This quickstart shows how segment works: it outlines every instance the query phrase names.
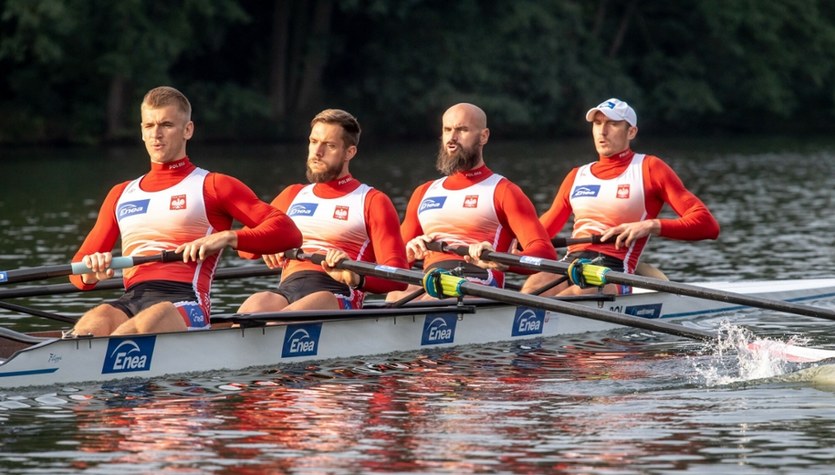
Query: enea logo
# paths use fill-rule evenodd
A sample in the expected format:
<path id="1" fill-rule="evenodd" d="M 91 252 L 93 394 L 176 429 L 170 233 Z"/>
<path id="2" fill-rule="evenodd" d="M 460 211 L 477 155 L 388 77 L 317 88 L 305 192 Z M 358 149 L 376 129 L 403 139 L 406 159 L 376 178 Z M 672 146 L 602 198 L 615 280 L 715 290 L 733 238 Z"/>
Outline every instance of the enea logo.
<path id="1" fill-rule="evenodd" d="M 421 341 L 421 345 L 435 345 L 439 344 L 452 343 L 454 339 L 458 316 L 454 313 L 449 314 L 427 315 L 425 319 L 423 332 Z"/>
<path id="2" fill-rule="evenodd" d="M 197 302 L 189 302 L 177 307 L 179 312 L 190 321 L 190 327 L 203 327 L 207 325 L 207 320 L 202 308 Z"/>
<path id="3" fill-rule="evenodd" d="M 144 337 L 122 338 L 111 338 L 108 343 L 108 347 L 102 369 L 102 374 L 146 371 L 150 370 L 155 343 L 156 336 L 146 336 Z"/>
<path id="4" fill-rule="evenodd" d="M 117 222 L 128 217 L 147 213 L 150 199 L 126 202 L 118 206 L 116 212 Z"/>
<path id="5" fill-rule="evenodd" d="M 542 334 L 544 325 L 545 315 L 545 311 L 541 309 L 535 309 L 527 307 L 517 307 L 515 314 L 513 323 L 512 336 L 518 336 Z"/>
<path id="6" fill-rule="evenodd" d="M 289 216 L 312 216 L 315 212 L 318 206 L 318 203 L 299 203 L 292 205 L 286 214 Z"/>
<path id="7" fill-rule="evenodd" d="M 649 319 L 660 318 L 661 314 L 662 304 L 658 303 L 659 304 L 650 304 L 642 305 L 628 306 L 624 309 L 624 313 L 626 314 Z"/>
<path id="8" fill-rule="evenodd" d="M 600 190 L 600 185 L 581 185 L 574 188 L 572 192 L 571 198 L 586 197 L 597 197 Z"/>
<path id="9" fill-rule="evenodd" d="M 419 207 L 418 213 L 429 210 L 438 209 L 443 208 L 444 204 L 447 197 L 428 197 L 423 199 Z"/>
<path id="10" fill-rule="evenodd" d="M 322 323 L 314 324 L 288 325 L 286 331 L 282 351 L 282 358 L 294 357 L 309 356 L 317 355 L 319 339 L 321 331 Z"/>

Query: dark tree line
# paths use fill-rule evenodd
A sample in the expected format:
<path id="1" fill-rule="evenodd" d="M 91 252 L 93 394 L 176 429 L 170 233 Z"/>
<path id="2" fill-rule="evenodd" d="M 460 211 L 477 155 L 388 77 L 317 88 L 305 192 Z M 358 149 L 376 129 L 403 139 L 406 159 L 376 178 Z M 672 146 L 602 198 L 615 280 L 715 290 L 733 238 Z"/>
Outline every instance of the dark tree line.
<path id="1" fill-rule="evenodd" d="M 618 96 L 637 106 L 641 124 L 671 132 L 710 133 L 832 132 L 835 106 L 835 3 L 824 0 L 454 0 L 172 0 L 165 2 L 137 0 L 0 0 L 0 143 L 96 143 L 136 137 L 138 103 L 146 89 L 163 83 L 177 86 L 191 98 L 203 140 L 284 140 L 304 134 L 312 114 L 325 107 L 341 107 L 354 112 L 376 137 L 423 137 L 437 128 L 439 114 L 453 102 L 468 101 L 481 105 L 503 136 L 552 137 L 585 131 L 582 112 L 609 96 Z"/>

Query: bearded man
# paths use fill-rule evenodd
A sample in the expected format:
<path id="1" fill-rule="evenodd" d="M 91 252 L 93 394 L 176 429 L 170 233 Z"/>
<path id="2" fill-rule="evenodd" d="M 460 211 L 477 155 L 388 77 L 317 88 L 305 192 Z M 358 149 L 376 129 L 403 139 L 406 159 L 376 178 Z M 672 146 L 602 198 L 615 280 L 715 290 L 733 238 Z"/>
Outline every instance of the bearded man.
<path id="1" fill-rule="evenodd" d="M 406 256 L 410 265 L 417 260 L 424 260 L 424 271 L 439 268 L 450 270 L 455 269 L 471 281 L 498 287 L 504 287 L 504 266 L 478 259 L 484 250 L 510 252 L 516 241 L 522 247 L 524 256 L 555 259 L 556 253 L 544 228 L 538 220 L 534 205 L 519 187 L 506 178 L 491 171 L 485 164 L 482 153 L 490 135 L 485 112 L 474 104 L 460 103 L 449 108 L 443 115 L 441 141 L 436 166 L 445 177 L 425 183 L 416 188 L 410 199 L 400 231 L 406 246 Z M 469 255 L 465 257 L 427 250 L 426 244 L 436 240 L 452 245 L 465 245 L 469 247 Z M 391 292 L 386 299 L 392 301 L 401 297 L 403 293 Z M 531 273 L 522 269 L 510 268 L 512 272 Z M 418 289 L 414 286 L 405 292 Z"/>
<path id="2" fill-rule="evenodd" d="M 285 260 L 283 253 L 260 256 L 270 268 L 283 267 L 281 280 L 277 289 L 253 294 L 238 309 L 238 313 L 250 313 L 289 310 L 336 309 L 360 309 L 366 292 L 381 293 L 405 289 L 405 284 L 371 276 L 367 277 L 333 267 L 345 258 L 402 268 L 406 267 L 405 250 L 399 231 L 399 218 L 391 200 L 386 194 L 358 181 L 349 173 L 349 163 L 356 157 L 361 130 L 357 119 L 348 112 L 337 109 L 327 109 L 316 115 L 311 122 L 306 173 L 309 184 L 293 184 L 284 189 L 270 204 L 288 215 L 302 232 L 304 252 L 321 253 L 327 256 L 321 266 L 308 261 Z M 258 255 L 240 252 L 241 257 L 257 259 Z"/>

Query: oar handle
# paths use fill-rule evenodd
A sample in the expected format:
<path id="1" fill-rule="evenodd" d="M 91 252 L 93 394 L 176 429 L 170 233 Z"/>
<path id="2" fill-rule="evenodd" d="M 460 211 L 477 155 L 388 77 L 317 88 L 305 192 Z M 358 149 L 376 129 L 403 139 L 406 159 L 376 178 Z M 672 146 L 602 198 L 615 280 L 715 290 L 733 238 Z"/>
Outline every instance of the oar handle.
<path id="1" fill-rule="evenodd" d="M 572 245 L 589 243 L 593 244 L 597 244 L 601 243 L 601 235 L 593 235 L 591 236 L 582 237 L 574 238 L 569 238 L 555 237 L 551 239 L 552 245 L 556 248 L 564 248 Z"/>
<path id="2" fill-rule="evenodd" d="M 325 260 L 325 256 L 320 254 L 306 253 L 302 249 L 291 249 L 284 252 L 284 257 L 288 259 L 293 259 L 301 261 L 309 261 L 319 265 Z"/>
<path id="3" fill-rule="evenodd" d="M 404 282 L 416 285 L 422 285 L 423 277 L 422 273 L 396 267 L 346 259 L 344 259 L 335 267 L 351 271 L 359 274 Z M 286 259 L 306 260 L 320 265 L 325 259 L 325 255 L 317 254 L 307 253 L 299 249 L 293 249 L 285 251 L 284 255 Z"/>
<path id="4" fill-rule="evenodd" d="M 15 283 L 46 279 L 54 277 L 83 274 L 92 272 L 93 271 L 82 262 L 75 262 L 77 263 L 39 267 L 28 269 L 21 269 L 5 271 L 0 271 L 0 284 L 4 284 Z M 178 254 L 173 251 L 164 251 L 160 253 L 146 256 L 122 256 L 113 258 L 111 264 L 111 268 L 116 269 L 121 269 L 152 262 L 171 262 L 182 259 L 182 254 Z"/>
<path id="5" fill-rule="evenodd" d="M 462 257 L 469 255 L 469 249 L 465 246 L 449 246 L 446 242 L 442 241 L 433 241 L 426 244 L 426 248 L 431 251 L 440 252 L 450 253 L 458 255 Z"/>
<path id="6" fill-rule="evenodd" d="M 111 269 L 122 269 L 153 262 L 174 262 L 182 259 L 182 253 L 178 253 L 170 251 L 163 251 L 158 254 L 138 256 L 121 256 L 112 258 L 110 266 Z M 72 274 L 75 275 L 94 272 L 82 262 L 71 263 Z"/>

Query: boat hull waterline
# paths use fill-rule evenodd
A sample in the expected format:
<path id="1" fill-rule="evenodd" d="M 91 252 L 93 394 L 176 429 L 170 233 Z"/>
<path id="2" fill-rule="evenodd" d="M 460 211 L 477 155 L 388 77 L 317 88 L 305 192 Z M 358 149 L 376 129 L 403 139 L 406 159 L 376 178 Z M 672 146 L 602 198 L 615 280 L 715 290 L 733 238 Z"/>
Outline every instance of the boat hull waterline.
<path id="1" fill-rule="evenodd" d="M 127 378 L 149 378 L 175 374 L 224 370 L 236 370 L 253 367 L 466 345 L 606 331 L 621 327 L 614 324 L 532 308 L 511 306 L 483 301 L 466 302 L 463 306 L 451 305 L 422 309 L 418 307 L 398 315 L 366 315 L 343 312 L 344 316 L 316 319 L 301 318 L 276 325 L 220 329 L 205 331 L 110 337 L 66 339 L 54 338 L 31 339 L 28 343 L 13 341 L 17 338 L 23 340 L 25 335 L 6 329 L 0 335 L 0 339 L 6 342 L 0 365 L 0 388 L 115 380 Z M 686 320 L 724 312 L 734 312 L 742 307 L 719 302 L 637 289 L 634 294 L 613 299 L 576 302 L 615 312 L 641 317 Z M 821 300 L 835 297 L 835 279 L 699 284 L 769 298 L 797 301 Z"/>

